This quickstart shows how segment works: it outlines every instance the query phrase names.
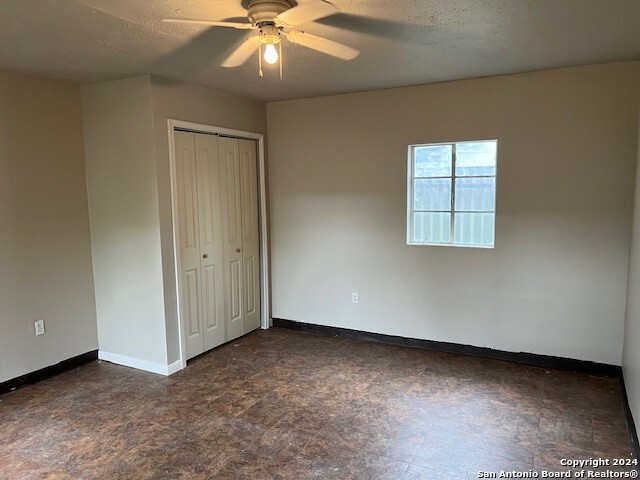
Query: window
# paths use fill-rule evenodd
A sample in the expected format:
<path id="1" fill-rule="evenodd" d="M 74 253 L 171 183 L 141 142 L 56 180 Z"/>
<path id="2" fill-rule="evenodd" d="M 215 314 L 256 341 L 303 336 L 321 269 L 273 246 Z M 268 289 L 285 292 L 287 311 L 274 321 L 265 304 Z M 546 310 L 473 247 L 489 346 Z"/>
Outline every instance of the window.
<path id="1" fill-rule="evenodd" d="M 407 243 L 411 245 L 447 245 L 490 248 L 494 247 L 495 227 L 495 208 L 497 140 L 474 141 L 418 145 L 413 145 L 409 147 L 408 190 L 408 212 Z"/>

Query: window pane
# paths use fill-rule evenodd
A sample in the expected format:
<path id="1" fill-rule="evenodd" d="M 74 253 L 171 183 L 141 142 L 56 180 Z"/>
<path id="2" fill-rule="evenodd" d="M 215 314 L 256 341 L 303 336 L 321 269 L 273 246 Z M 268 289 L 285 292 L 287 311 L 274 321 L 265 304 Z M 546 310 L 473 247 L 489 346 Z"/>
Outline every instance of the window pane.
<path id="1" fill-rule="evenodd" d="M 445 210 L 449 211 L 451 208 L 451 178 L 437 179 L 416 179 L 414 182 L 414 210 Z"/>
<path id="2" fill-rule="evenodd" d="M 432 146 L 420 146 L 414 148 L 414 162 L 415 160 L 414 173 L 414 177 L 444 177 L 452 175 L 452 145 L 434 145 Z"/>
<path id="3" fill-rule="evenodd" d="M 494 242 L 494 213 L 456 213 L 454 219 L 454 243 L 457 245 L 466 245 L 493 246 Z"/>
<path id="4" fill-rule="evenodd" d="M 455 210 L 470 211 L 495 211 L 495 177 L 489 178 L 476 178 L 471 177 L 467 178 L 456 178 Z"/>
<path id="5" fill-rule="evenodd" d="M 450 213 L 427 213 L 422 212 L 414 214 L 414 229 L 413 238 L 414 242 L 423 243 L 450 243 Z"/>
<path id="6" fill-rule="evenodd" d="M 456 144 L 456 176 L 466 176 L 495 175 L 496 167 L 497 141 L 484 141 L 480 142 L 467 142 Z"/>

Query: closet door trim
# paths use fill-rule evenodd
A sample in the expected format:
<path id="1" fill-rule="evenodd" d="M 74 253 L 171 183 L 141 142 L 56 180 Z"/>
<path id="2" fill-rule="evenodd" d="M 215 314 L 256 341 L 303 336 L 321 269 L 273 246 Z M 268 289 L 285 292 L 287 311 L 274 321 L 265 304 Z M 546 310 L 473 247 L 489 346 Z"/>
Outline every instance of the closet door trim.
<path id="1" fill-rule="evenodd" d="M 270 310 L 270 288 L 269 259 L 266 198 L 266 174 L 264 156 L 264 135 L 259 133 L 224 128 L 173 119 L 167 119 L 168 129 L 171 190 L 174 265 L 175 269 L 175 296 L 177 300 L 177 315 L 181 366 L 185 369 L 187 360 L 184 317 L 181 311 L 180 299 L 182 290 L 181 269 L 178 217 L 175 144 L 175 131 L 183 130 L 196 133 L 214 134 L 242 139 L 255 140 L 257 145 L 258 191 L 258 203 L 260 243 L 260 328 L 267 329 L 272 325 Z"/>

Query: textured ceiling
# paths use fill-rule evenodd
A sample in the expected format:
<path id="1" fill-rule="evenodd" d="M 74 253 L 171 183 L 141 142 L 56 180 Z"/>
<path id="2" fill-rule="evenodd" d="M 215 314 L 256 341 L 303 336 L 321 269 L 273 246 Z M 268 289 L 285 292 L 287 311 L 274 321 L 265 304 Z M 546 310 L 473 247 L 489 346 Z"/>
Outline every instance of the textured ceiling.
<path id="1" fill-rule="evenodd" d="M 30 72 L 81 83 L 103 81 L 144 73 L 162 75 L 266 100 L 289 99 L 417 84 L 593 63 L 640 58 L 640 0 L 333 0 L 342 13 L 299 27 L 305 31 L 339 41 L 362 51 L 354 61 L 346 62 L 285 42 L 283 46 L 284 80 L 280 81 L 274 68 L 270 67 L 261 80 L 257 74 L 257 54 L 241 68 L 225 69 L 216 65 L 252 31 L 159 23 L 162 17 L 187 17 L 219 20 L 246 16 L 246 0 L 0 0 L 0 68 Z"/>

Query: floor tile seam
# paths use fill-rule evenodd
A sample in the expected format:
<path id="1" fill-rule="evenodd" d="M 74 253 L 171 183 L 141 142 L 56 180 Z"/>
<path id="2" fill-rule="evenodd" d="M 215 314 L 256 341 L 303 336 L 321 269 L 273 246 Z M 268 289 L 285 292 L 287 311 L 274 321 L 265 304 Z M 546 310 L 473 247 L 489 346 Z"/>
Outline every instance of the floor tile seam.
<path id="1" fill-rule="evenodd" d="M 481 428 L 481 430 L 478 434 L 479 438 L 483 435 L 486 428 L 486 424 L 484 425 L 475 424 L 461 420 L 453 420 L 453 422 L 466 425 L 467 426 L 472 427 L 476 427 Z M 451 421 L 453 419 L 449 418 L 445 418 L 445 420 Z"/>
<path id="2" fill-rule="evenodd" d="M 351 461 L 352 465 L 356 466 L 361 463 L 365 462 L 365 455 L 367 455 L 371 457 L 375 457 L 379 459 L 390 460 L 394 462 L 399 463 L 404 465 L 404 467 L 400 473 L 401 477 L 405 474 L 410 464 L 409 462 L 403 461 L 396 458 L 389 457 L 384 455 L 375 454 L 367 452 L 362 452 L 365 454 L 356 459 L 352 463 Z"/>
<path id="3" fill-rule="evenodd" d="M 446 421 L 452 421 L 464 423 L 467 425 L 475 427 L 479 427 L 483 429 L 483 432 L 487 425 L 487 421 L 486 420 L 482 423 L 473 423 L 463 420 L 456 420 L 457 415 L 445 413 L 446 414 L 442 414 L 438 415 L 438 419 Z"/>
<path id="4" fill-rule="evenodd" d="M 317 434 L 310 439 L 302 445 L 293 458 L 294 458 L 303 452 L 304 449 L 316 438 Z M 258 449 L 257 455 L 261 457 L 271 459 L 275 457 L 272 455 L 267 455 L 263 454 L 261 449 Z M 266 430 L 263 434 L 263 435 L 274 428 L 275 424 L 273 426 Z M 245 451 L 252 447 L 246 447 L 248 448 L 242 451 Z M 291 459 L 284 464 L 289 463 L 292 459 Z"/>
<path id="5" fill-rule="evenodd" d="M 543 445 L 547 444 L 551 444 L 555 445 L 559 444 L 568 443 L 565 441 L 558 441 L 558 439 L 554 438 L 552 440 L 545 443 L 542 442 L 542 436 L 546 434 L 539 428 L 536 438 L 536 452 L 541 451 Z M 590 450 L 595 450 L 595 445 L 593 431 L 590 436 L 591 438 L 591 446 L 592 446 Z M 572 441 L 571 444 L 576 443 Z"/>
<path id="6" fill-rule="evenodd" d="M 181 392 L 177 392 L 167 396 L 173 399 L 177 398 L 186 401 L 190 403 L 193 399 L 186 393 Z M 216 394 L 216 395 L 212 397 L 204 399 L 200 398 L 199 399 L 202 403 L 202 405 L 206 405 L 214 402 L 222 396 L 226 392 Z M 226 390 L 228 389 L 223 389 Z"/>
<path id="7" fill-rule="evenodd" d="M 169 426 L 163 425 L 154 420 L 150 420 L 149 422 L 151 426 L 152 425 L 156 427 L 160 427 L 160 428 L 169 432 L 174 432 L 175 430 Z"/>
<path id="8" fill-rule="evenodd" d="M 299 458 L 304 457 L 311 458 L 304 450 L 312 441 L 316 439 L 319 433 L 319 431 L 290 459 L 284 464 L 283 469 L 285 468 L 295 460 Z"/>
<path id="9" fill-rule="evenodd" d="M 400 462 L 403 463 L 404 463 L 404 468 L 403 468 L 401 473 L 399 474 L 403 477 L 407 472 L 409 468 L 410 464 L 411 463 L 404 462 Z M 397 458 L 396 461 L 398 461 Z"/>
<path id="10" fill-rule="evenodd" d="M 535 456 L 535 452 L 532 453 L 532 458 L 530 462 L 525 462 L 515 458 L 511 458 L 501 454 L 493 452 L 489 452 L 481 450 L 478 446 L 473 458 L 474 465 L 476 460 L 482 458 L 479 456 L 485 453 L 489 453 L 493 457 L 497 457 L 508 462 L 528 463 L 531 469 L 533 466 Z"/>
<path id="11" fill-rule="evenodd" d="M 494 422 L 488 422 L 483 433 L 483 436 L 489 434 L 496 430 L 500 430 L 502 432 L 506 432 L 508 431 L 517 435 L 521 435 L 525 433 L 531 433 L 530 430 L 535 430 L 536 435 L 539 430 L 539 417 L 533 417 L 538 419 L 538 422 L 531 422 L 516 418 L 500 417 L 496 417 Z"/>
<path id="12" fill-rule="evenodd" d="M 253 372 L 252 375 L 251 375 L 243 380 L 244 381 L 252 380 L 253 379 L 258 375 L 262 373 L 267 370 L 267 367 L 271 365 L 267 365 L 265 366 L 264 366 L 257 371 Z"/>
<path id="13" fill-rule="evenodd" d="M 304 451 L 312 442 L 318 438 L 325 429 L 326 428 L 319 428 L 315 434 L 305 445 L 302 449 L 301 451 Z"/>
<path id="14" fill-rule="evenodd" d="M 574 428 L 583 427 L 588 424 L 588 428 L 592 428 L 592 421 L 584 422 L 577 421 L 571 420 L 563 420 L 562 423 L 571 427 L 576 427 Z M 544 414 L 544 411 L 540 416 L 541 421 L 544 419 L 548 421 L 558 420 L 558 415 L 549 416 Z M 563 414 L 559 416 L 564 417 Z"/>
<path id="15" fill-rule="evenodd" d="M 439 471 L 444 472 L 451 472 L 453 471 L 444 467 L 432 464 L 425 465 L 421 465 L 416 463 L 414 463 L 415 456 L 411 459 L 410 465 L 416 466 L 422 468 L 432 468 Z M 476 449 L 473 454 L 472 460 L 469 466 L 465 468 L 465 472 L 466 472 L 470 471 L 466 469 L 471 469 L 473 466 L 475 461 L 475 457 L 477 453 L 477 449 Z"/>
<path id="16" fill-rule="evenodd" d="M 380 457 L 397 462 L 409 464 L 411 460 L 404 460 L 397 457 L 389 454 L 385 452 L 381 453 L 377 451 L 367 449 L 367 445 L 361 449 L 361 453 Z M 412 459 L 419 449 L 419 446 L 411 456 Z"/>
<path id="17" fill-rule="evenodd" d="M 282 416 L 278 416 L 276 421 L 261 434 L 261 436 L 263 436 L 272 431 L 280 421 L 281 420 L 284 418 L 284 415 L 280 415 Z"/>
<path id="18" fill-rule="evenodd" d="M 259 402 L 259 400 L 256 400 L 255 402 L 243 409 L 239 411 L 234 414 L 230 415 L 230 418 L 236 419 L 237 418 L 241 415 L 247 411 Z"/>
<path id="19" fill-rule="evenodd" d="M 457 438 L 450 438 L 446 439 L 437 439 L 437 445 L 447 447 L 452 447 L 459 446 L 462 442 Z M 480 435 L 476 440 L 468 443 L 469 446 L 475 446 L 474 455 L 479 448 L 478 443 L 480 440 Z M 423 441 L 433 440 L 433 438 L 426 435 Z M 467 443 L 465 440 L 464 444 L 467 445 Z"/>
<path id="20" fill-rule="evenodd" d="M 413 461 L 413 460 L 422 447 L 425 442 L 427 438 L 427 436 L 424 436 L 420 442 L 419 446 L 418 447 L 411 457 L 408 463 L 411 465 Z"/>
<path id="21" fill-rule="evenodd" d="M 531 437 L 525 437 L 522 439 L 516 441 L 505 438 L 498 441 L 494 440 L 492 441 L 490 437 L 487 439 L 479 438 L 480 444 L 478 447 L 478 452 L 490 452 L 492 445 L 494 448 L 497 444 L 501 444 L 509 446 L 518 445 L 522 445 L 527 443 L 529 440 L 534 449 L 538 446 L 537 438 Z M 486 443 L 488 446 L 484 447 Z"/>
<path id="22" fill-rule="evenodd" d="M 179 378 L 181 379 L 176 379 L 176 385 L 181 385 L 185 384 L 199 387 L 203 386 L 202 382 L 197 379 L 193 378 Z M 193 375 L 201 375 L 199 374 L 193 373 Z M 189 372 L 184 375 L 189 374 L 192 372 Z"/>

